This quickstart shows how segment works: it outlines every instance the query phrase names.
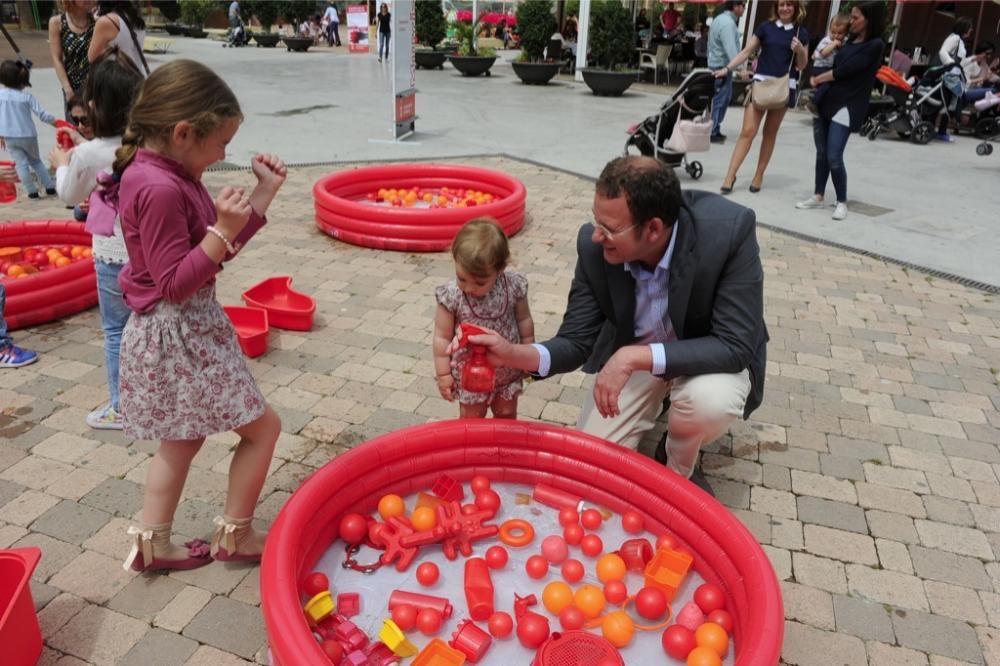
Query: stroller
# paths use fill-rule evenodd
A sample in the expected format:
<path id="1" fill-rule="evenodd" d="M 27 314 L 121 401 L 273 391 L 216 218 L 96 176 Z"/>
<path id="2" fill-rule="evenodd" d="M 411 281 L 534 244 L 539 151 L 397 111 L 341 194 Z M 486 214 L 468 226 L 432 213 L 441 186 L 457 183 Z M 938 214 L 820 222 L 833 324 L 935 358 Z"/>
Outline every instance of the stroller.
<path id="1" fill-rule="evenodd" d="M 657 113 L 630 127 L 624 151 L 627 156 L 634 147 L 641 155 L 654 157 L 672 167 L 682 166 L 693 179 L 698 180 L 703 174 L 703 165 L 697 161 L 687 162 L 687 152 L 703 152 L 708 150 L 711 125 L 710 112 L 715 89 L 715 75 L 710 69 L 694 69 L 685 79 L 671 97 L 665 102 Z"/>
<path id="2" fill-rule="evenodd" d="M 980 156 L 987 156 L 993 154 L 993 146 L 991 142 L 1000 138 L 1000 92 L 988 93 L 984 99 L 975 102 L 974 107 L 979 116 L 975 126 L 975 135 L 983 141 L 976 146 L 976 154 Z"/>
<path id="3" fill-rule="evenodd" d="M 242 20 L 229 29 L 228 40 L 224 45 L 233 48 L 247 46 L 252 36 L 251 32 L 247 30 Z"/>
<path id="4" fill-rule="evenodd" d="M 883 129 L 894 130 L 901 137 L 922 145 L 929 143 L 936 133 L 935 123 L 941 114 L 949 114 L 948 109 L 951 94 L 944 85 L 943 77 L 951 67 L 943 65 L 928 69 L 921 80 L 914 85 L 912 81 L 904 80 L 899 73 L 886 66 L 881 67 L 875 77 L 885 85 L 886 91 L 893 100 L 893 104 L 889 110 L 874 115 L 866 120 L 860 131 L 861 135 L 874 141 Z"/>

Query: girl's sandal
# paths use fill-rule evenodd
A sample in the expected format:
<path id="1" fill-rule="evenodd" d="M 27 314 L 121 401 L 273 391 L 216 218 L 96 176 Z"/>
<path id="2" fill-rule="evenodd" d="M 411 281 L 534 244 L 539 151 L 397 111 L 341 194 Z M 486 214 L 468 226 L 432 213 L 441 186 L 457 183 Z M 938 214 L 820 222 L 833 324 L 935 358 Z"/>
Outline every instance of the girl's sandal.
<path id="1" fill-rule="evenodd" d="M 221 516 L 216 516 L 213 521 L 217 528 L 213 536 L 211 546 L 211 555 L 215 560 L 233 562 L 260 562 L 262 554 L 242 554 L 237 552 L 236 531 L 242 529 L 250 529 L 252 518 L 237 519 L 225 518 Z"/>
<path id="2" fill-rule="evenodd" d="M 132 548 L 123 566 L 126 571 L 130 570 L 138 572 L 161 570 L 187 570 L 199 568 L 212 562 L 209 544 L 203 540 L 197 539 L 184 543 L 188 550 L 188 557 L 181 560 L 171 560 L 155 558 L 152 542 L 153 536 L 153 530 L 144 530 L 135 526 L 130 526 L 127 532 L 129 536 L 133 538 Z"/>

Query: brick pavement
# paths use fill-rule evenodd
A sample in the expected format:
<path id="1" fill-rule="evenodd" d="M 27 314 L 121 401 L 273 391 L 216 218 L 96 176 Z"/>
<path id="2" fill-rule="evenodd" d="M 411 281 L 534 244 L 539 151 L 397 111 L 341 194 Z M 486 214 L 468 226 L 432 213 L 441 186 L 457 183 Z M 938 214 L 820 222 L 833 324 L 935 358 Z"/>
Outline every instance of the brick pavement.
<path id="1" fill-rule="evenodd" d="M 995 297 L 884 262 L 762 229 L 758 233 L 766 270 L 766 313 L 771 335 L 766 402 L 749 422 L 738 424 L 704 456 L 704 467 L 719 496 L 759 539 L 781 579 L 786 611 L 785 663 L 791 664 L 1000 664 L 1000 355 L 1000 310 Z M 134 576 L 121 571 L 126 525 L 140 508 L 141 485 L 153 443 L 87 429 L 82 417 L 105 396 L 99 316 L 95 310 L 14 335 L 18 343 L 42 353 L 37 365 L 0 374 L 0 547 L 38 545 L 45 553 L 32 585 L 47 645 L 41 664 L 239 664 L 267 659 L 256 568 L 223 563 L 169 576 Z M 220 301 L 235 304 L 243 288 L 268 275 L 287 273 L 320 303 L 315 331 L 273 333 L 270 354 L 250 363 L 262 389 L 283 416 L 284 431 L 257 516 L 266 524 L 305 476 L 347 448 L 385 431 L 458 414 L 437 396 L 430 359 L 433 288 L 453 271 L 447 255 L 384 253 L 340 244 L 318 233 L 311 222 L 311 184 L 330 167 L 295 168 L 271 213 L 271 224 L 219 278 Z M 529 192 L 527 228 L 513 241 L 515 264 L 530 277 L 530 299 L 539 336 L 552 334 L 560 321 L 574 261 L 573 232 L 589 210 L 593 185 L 574 176 L 503 157 L 478 161 L 523 178 Z M 233 435 L 212 436 L 196 460 L 176 524 L 185 536 L 206 536 L 221 505 Z M 572 425 L 589 382 L 580 372 L 529 385 L 520 407 L 522 417 Z M 67 213 L 50 199 L 36 204 L 25 199 L 3 210 L 4 217 L 62 217 Z M 247 172 L 207 174 L 209 188 L 251 182 Z"/>

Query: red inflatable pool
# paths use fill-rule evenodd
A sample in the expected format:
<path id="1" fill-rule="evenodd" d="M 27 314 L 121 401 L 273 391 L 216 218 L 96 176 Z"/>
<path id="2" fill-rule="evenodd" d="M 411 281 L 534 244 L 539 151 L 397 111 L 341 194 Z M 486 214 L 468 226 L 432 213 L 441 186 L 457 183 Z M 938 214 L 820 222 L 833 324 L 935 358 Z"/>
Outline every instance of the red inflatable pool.
<path id="1" fill-rule="evenodd" d="M 459 165 L 409 164 L 393 164 L 348 170 L 323 177 L 313 188 L 317 225 L 330 236 L 351 244 L 393 251 L 428 252 L 448 250 L 455 234 L 468 220 L 481 216 L 495 217 L 509 237 L 513 236 L 524 224 L 526 189 L 519 180 L 498 171 Z M 429 193 L 475 191 L 488 195 L 490 202 L 454 208 L 424 207 L 395 207 L 388 204 L 378 205 L 370 197 L 385 187 L 418 188 Z"/>
<path id="2" fill-rule="evenodd" d="M 97 304 L 98 300 L 94 263 L 90 260 L 81 260 L 61 268 L 41 272 L 19 279 L 5 281 L 6 301 L 4 316 L 9 329 L 14 330 L 47 322 L 80 312 Z M 84 223 L 56 220 L 9 221 L 0 225 L 0 246 L 73 245 L 91 246 L 91 235 L 84 230 Z"/>
<path id="3" fill-rule="evenodd" d="M 671 531 L 694 556 L 694 567 L 705 580 L 723 586 L 735 621 L 736 664 L 743 666 L 774 666 L 781 653 L 784 617 L 779 585 L 771 564 L 753 536 L 732 514 L 696 487 L 646 457 L 581 433 L 543 424 L 514 421 L 458 420 L 411 427 L 376 438 L 334 459 L 309 478 L 289 499 L 270 530 L 261 570 L 261 598 L 274 665 L 279 666 L 328 663 L 305 620 L 299 594 L 301 582 L 338 535 L 340 516 L 350 511 L 370 512 L 384 493 L 406 495 L 429 487 L 442 472 L 464 482 L 476 474 L 511 483 L 543 483 L 583 496 L 620 513 L 632 508 L 648 516 L 646 527 L 653 532 Z"/>

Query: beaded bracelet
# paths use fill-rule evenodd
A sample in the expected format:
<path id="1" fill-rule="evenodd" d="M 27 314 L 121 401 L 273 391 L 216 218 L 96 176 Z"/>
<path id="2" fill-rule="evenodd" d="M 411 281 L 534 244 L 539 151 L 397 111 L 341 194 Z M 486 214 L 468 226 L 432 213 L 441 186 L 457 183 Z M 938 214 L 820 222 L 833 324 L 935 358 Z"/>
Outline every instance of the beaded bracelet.
<path id="1" fill-rule="evenodd" d="M 213 234 L 219 238 L 224 243 L 226 248 L 229 253 L 235 255 L 237 252 L 237 250 L 228 238 L 219 230 L 214 226 L 208 226 L 207 231 Z"/>

